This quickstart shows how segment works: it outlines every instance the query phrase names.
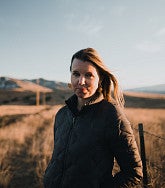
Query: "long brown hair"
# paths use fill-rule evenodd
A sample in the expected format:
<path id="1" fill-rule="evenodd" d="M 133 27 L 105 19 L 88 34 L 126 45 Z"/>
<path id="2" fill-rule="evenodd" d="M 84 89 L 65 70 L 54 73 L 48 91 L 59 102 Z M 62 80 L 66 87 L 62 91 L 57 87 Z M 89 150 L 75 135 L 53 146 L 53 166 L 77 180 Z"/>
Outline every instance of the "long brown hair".
<path id="1" fill-rule="evenodd" d="M 114 101 L 122 107 L 124 106 L 124 100 L 122 92 L 119 89 L 119 87 L 118 82 L 116 78 L 111 72 L 105 65 L 103 62 L 103 61 L 96 50 L 92 48 L 85 48 L 87 49 L 83 49 L 77 52 L 73 55 L 71 61 L 70 70 L 71 72 L 72 64 L 73 60 L 76 58 L 83 61 L 87 61 L 92 63 L 97 69 L 99 73 L 100 79 L 100 83 L 98 89 L 98 91 L 102 93 L 104 97 L 104 99 L 110 102 L 112 102 Z"/>

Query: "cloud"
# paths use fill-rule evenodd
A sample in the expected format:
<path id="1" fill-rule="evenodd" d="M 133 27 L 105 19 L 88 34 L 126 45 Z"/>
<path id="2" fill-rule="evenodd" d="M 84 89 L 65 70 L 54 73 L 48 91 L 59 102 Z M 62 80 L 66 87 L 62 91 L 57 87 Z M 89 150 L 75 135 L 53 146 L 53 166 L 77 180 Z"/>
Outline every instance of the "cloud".
<path id="1" fill-rule="evenodd" d="M 145 42 L 140 43 L 136 45 L 136 47 L 138 50 L 150 53 L 155 53 L 160 51 L 161 49 L 161 48 L 160 44 L 158 44 L 150 42 L 145 41 Z"/>

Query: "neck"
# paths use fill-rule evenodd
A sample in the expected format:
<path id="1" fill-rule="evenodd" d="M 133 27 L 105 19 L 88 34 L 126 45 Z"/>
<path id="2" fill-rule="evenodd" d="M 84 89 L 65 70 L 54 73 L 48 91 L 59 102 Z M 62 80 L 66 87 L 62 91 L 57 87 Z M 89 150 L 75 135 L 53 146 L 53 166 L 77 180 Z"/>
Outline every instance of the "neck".
<path id="1" fill-rule="evenodd" d="M 78 98 L 78 105 L 77 106 L 78 110 L 81 110 L 83 106 L 85 106 L 93 104 L 99 102 L 103 99 L 103 95 L 101 94 L 102 95 L 95 94 L 94 95 L 90 97 L 85 99 L 81 98 Z"/>
<path id="2" fill-rule="evenodd" d="M 80 111 L 83 106 L 85 106 L 85 99 L 79 98 L 78 97 L 78 102 L 77 107 L 79 111 Z"/>

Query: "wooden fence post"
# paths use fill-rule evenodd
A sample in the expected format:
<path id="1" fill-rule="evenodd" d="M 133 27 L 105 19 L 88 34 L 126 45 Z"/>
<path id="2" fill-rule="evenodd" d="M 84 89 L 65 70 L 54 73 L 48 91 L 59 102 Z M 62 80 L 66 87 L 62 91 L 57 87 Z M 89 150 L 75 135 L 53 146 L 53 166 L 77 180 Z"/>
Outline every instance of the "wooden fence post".
<path id="1" fill-rule="evenodd" d="M 47 93 L 43 92 L 42 97 L 42 104 L 45 105 L 46 105 L 46 94 Z"/>
<path id="2" fill-rule="evenodd" d="M 36 106 L 39 106 L 40 104 L 40 92 L 37 87 L 36 96 Z M 39 86 L 39 79 L 37 79 L 36 82 Z"/>
<path id="3" fill-rule="evenodd" d="M 39 106 L 40 104 L 40 93 L 37 89 L 36 94 L 36 106 Z"/>
<path id="4" fill-rule="evenodd" d="M 144 124 L 140 123 L 138 125 L 139 132 L 140 142 L 140 146 L 141 156 L 143 167 L 143 188 L 147 188 L 148 186 L 148 182 L 147 169 L 146 160 L 145 145 L 144 138 L 143 125 Z"/>

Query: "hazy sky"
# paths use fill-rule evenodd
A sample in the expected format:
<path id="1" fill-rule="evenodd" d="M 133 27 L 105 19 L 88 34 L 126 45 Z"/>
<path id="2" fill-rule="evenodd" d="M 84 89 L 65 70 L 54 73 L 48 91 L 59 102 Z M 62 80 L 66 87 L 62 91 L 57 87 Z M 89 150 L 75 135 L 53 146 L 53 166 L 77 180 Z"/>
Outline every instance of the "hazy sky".
<path id="1" fill-rule="evenodd" d="M 77 51 L 83 48 L 92 47 L 96 49 L 102 57 L 104 61 L 116 76 L 119 80 L 120 84 L 124 89 L 128 88 L 152 85 L 165 83 L 165 0 L 0 0 L 0 76 L 5 76 L 24 79 L 40 78 L 41 77 L 50 80 L 69 82 L 70 78 L 69 68 L 71 56 Z"/>

